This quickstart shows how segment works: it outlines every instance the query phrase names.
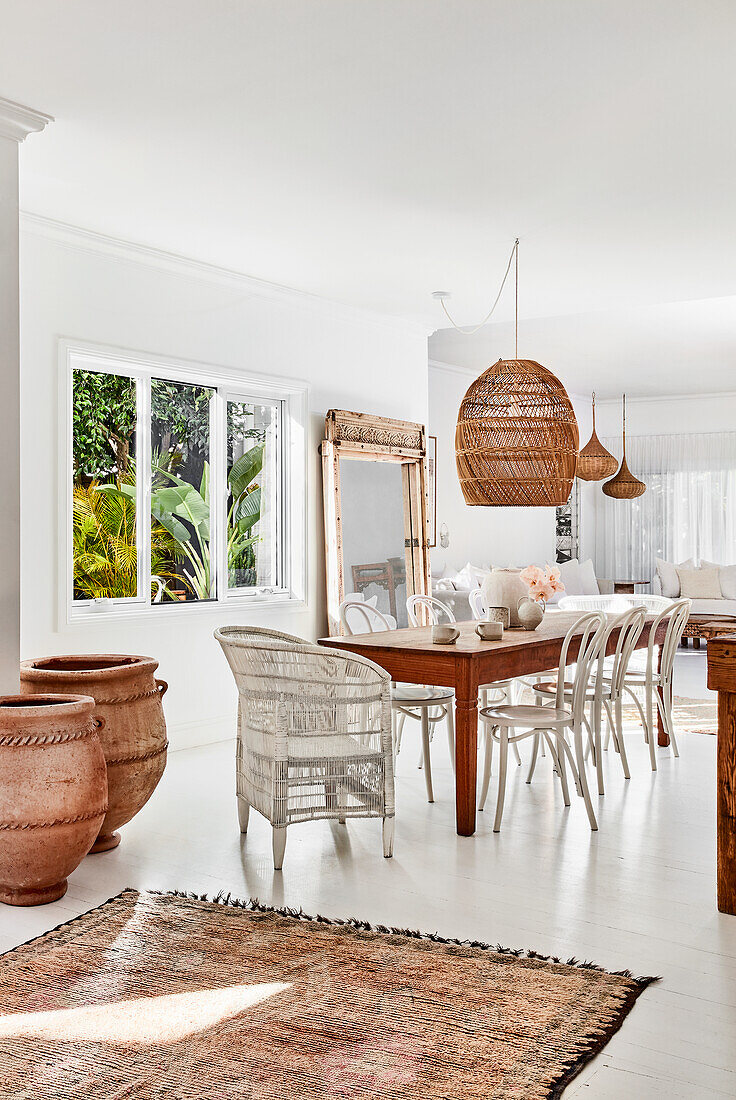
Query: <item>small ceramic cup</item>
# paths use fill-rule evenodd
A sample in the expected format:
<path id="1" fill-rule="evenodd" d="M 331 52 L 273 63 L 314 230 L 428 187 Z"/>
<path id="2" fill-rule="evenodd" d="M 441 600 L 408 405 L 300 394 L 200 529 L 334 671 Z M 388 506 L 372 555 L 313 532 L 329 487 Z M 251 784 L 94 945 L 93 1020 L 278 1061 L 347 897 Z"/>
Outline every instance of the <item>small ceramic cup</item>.
<path id="1" fill-rule="evenodd" d="M 433 626 L 432 631 L 432 642 L 440 644 L 451 644 L 455 642 L 459 636 L 460 632 L 458 628 L 454 624 L 448 623 Z"/>
<path id="2" fill-rule="evenodd" d="M 487 608 L 486 620 L 490 622 L 498 622 L 502 624 L 504 629 L 508 629 L 510 624 L 510 609 L 505 606 L 495 606 Z"/>
<path id="3" fill-rule="evenodd" d="M 482 640 L 491 641 L 500 641 L 503 637 L 504 627 L 502 623 L 498 621 L 482 621 L 477 623 L 476 628 L 476 632 Z"/>

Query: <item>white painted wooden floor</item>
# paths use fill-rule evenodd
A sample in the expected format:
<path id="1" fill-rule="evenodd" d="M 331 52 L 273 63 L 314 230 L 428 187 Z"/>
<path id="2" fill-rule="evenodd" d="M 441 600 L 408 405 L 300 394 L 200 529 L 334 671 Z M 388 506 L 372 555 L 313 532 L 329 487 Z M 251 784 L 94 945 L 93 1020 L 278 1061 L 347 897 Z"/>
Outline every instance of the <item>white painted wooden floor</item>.
<path id="1" fill-rule="evenodd" d="M 0 950 L 5 950 L 95 905 L 125 887 L 186 889 L 214 894 L 221 889 L 332 916 L 354 915 L 371 921 L 535 949 L 543 953 L 591 959 L 608 968 L 663 975 L 664 981 L 648 989 L 604 1052 L 569 1086 L 565 1097 L 687 1099 L 736 1096 L 736 918 L 718 914 L 715 901 L 714 737 L 683 734 L 679 762 L 660 749 L 660 771 L 652 776 L 640 734 L 633 729 L 627 739 L 633 779 L 626 784 L 614 753 L 606 761 L 607 795 L 599 801 L 600 832 L 591 836 L 580 799 L 565 811 L 547 766 L 539 766 L 533 786 L 526 786 L 521 768 L 512 770 L 502 834 L 493 836 L 489 814 L 482 814 L 473 839 L 455 835 L 451 772 L 442 730 L 434 747 L 435 805 L 426 804 L 422 774 L 416 768 L 416 732 L 408 727 L 399 768 L 395 859 L 382 859 L 379 822 L 311 823 L 290 828 L 283 874 L 272 872 L 269 826 L 253 814 L 247 841 L 238 834 L 233 789 L 233 744 L 227 743 L 171 754 L 165 777 L 149 805 L 123 831 L 123 844 L 113 852 L 88 857 L 73 875 L 66 898 L 50 906 L 27 910 L 0 907 Z M 705 674 L 702 655 L 688 654 L 678 664 L 688 663 L 678 689 L 691 696 Z"/>

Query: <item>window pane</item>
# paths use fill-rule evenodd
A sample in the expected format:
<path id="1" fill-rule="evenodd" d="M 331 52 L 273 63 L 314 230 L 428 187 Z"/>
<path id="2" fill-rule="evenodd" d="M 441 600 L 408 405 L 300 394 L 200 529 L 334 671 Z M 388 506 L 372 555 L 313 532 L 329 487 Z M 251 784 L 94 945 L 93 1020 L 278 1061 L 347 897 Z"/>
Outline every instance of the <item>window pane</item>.
<path id="1" fill-rule="evenodd" d="M 232 400 L 227 403 L 228 560 L 228 588 L 279 586 L 278 569 L 278 525 L 279 473 L 278 450 L 279 406 Z"/>
<path id="2" fill-rule="evenodd" d="M 72 382 L 73 427 L 73 513 L 72 536 L 73 562 L 73 597 L 76 601 L 94 598 L 129 598 L 138 596 L 136 500 L 136 384 L 133 379 L 118 375 L 74 369 Z"/>
<path id="3" fill-rule="evenodd" d="M 151 444 L 152 448 L 151 545 L 152 597 L 155 603 L 209 599 L 214 596 L 214 572 L 210 550 L 210 407 L 214 389 L 158 379 L 151 379 Z"/>

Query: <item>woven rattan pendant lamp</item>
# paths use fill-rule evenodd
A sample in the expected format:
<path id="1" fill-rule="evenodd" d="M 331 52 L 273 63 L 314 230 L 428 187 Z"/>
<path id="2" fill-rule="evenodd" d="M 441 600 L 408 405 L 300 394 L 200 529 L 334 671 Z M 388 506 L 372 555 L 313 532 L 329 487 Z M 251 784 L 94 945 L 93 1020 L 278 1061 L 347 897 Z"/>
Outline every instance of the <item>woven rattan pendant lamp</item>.
<path id="1" fill-rule="evenodd" d="M 587 444 L 581 450 L 578 457 L 576 473 L 581 480 L 596 482 L 609 477 L 617 470 L 618 461 L 601 443 L 597 436 L 595 428 L 595 391 L 592 395 L 592 434 Z"/>
<path id="2" fill-rule="evenodd" d="M 625 393 L 622 399 L 622 434 L 623 448 L 621 465 L 615 476 L 603 485 L 602 490 L 605 495 L 617 499 L 634 499 L 644 494 L 646 487 L 645 483 L 635 477 L 629 470 L 626 459 L 626 418 Z"/>
<path id="3" fill-rule="evenodd" d="M 468 505 L 532 507 L 567 504 L 573 485 L 578 454 L 579 434 L 573 407 L 561 382 L 547 368 L 532 360 L 518 359 L 518 239 L 511 256 L 516 259 L 516 357 L 510 361 L 500 359 L 473 382 L 461 402 L 456 429 L 456 466 L 465 501 Z"/>

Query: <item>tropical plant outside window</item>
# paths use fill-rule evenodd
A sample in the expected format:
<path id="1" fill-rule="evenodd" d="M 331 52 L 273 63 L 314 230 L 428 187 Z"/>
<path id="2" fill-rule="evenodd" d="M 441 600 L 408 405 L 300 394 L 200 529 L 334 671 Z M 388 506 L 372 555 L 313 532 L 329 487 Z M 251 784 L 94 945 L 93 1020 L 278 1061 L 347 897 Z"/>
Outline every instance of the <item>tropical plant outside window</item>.
<path id="1" fill-rule="evenodd" d="M 75 602 L 105 599 L 167 604 L 215 599 L 226 593 L 279 585 L 279 448 L 280 402 L 265 403 L 235 395 L 216 385 L 194 384 L 158 377 L 134 377 L 94 370 L 74 369 L 72 389 L 73 516 L 72 529 L 73 597 Z M 150 502 L 141 525 L 139 514 L 143 500 Z"/>

